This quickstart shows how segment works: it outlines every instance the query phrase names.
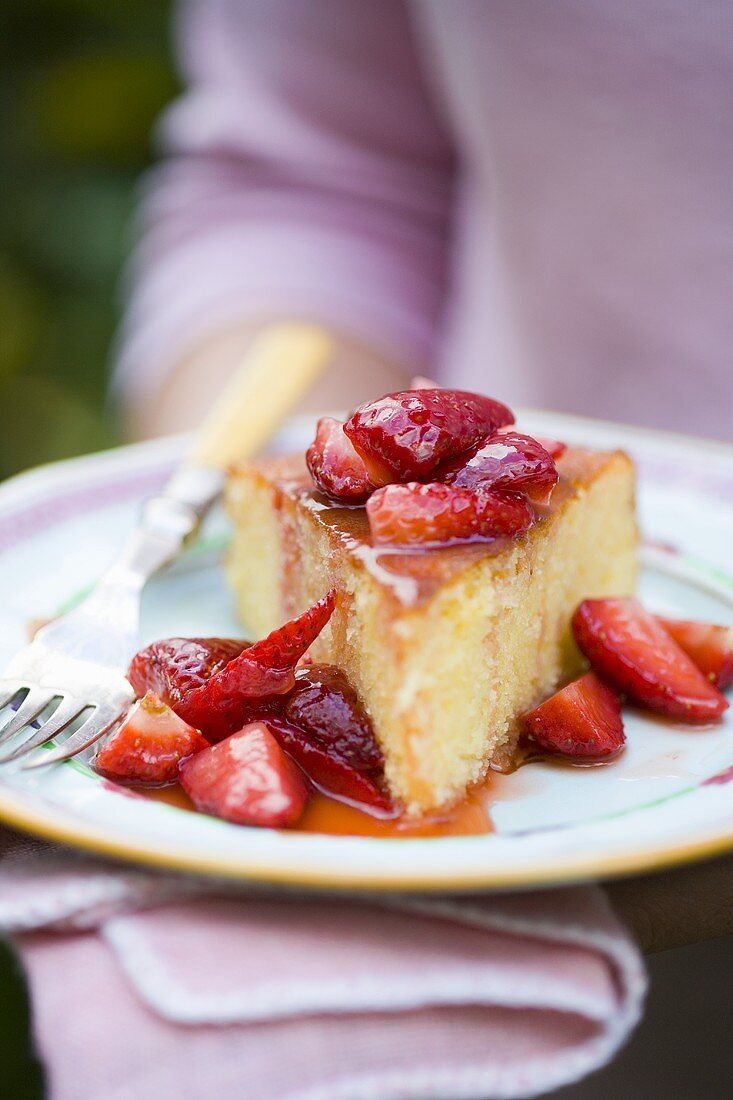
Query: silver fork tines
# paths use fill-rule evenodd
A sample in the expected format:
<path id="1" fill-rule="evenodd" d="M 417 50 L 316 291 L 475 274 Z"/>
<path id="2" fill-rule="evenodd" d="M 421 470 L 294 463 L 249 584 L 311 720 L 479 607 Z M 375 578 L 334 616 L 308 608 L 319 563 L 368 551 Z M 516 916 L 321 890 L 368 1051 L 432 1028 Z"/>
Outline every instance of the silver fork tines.
<path id="1" fill-rule="evenodd" d="M 41 714 L 55 701 L 56 706 L 49 716 L 42 720 L 37 730 L 20 745 L 0 752 L 0 764 L 8 763 L 42 745 L 66 729 L 85 709 L 82 702 L 63 696 L 49 697 L 47 704 L 37 714 Z M 21 713 L 31 693 L 29 695 L 11 720 L 0 731 L 0 745 L 4 745 L 18 733 L 24 724 Z"/>
<path id="2" fill-rule="evenodd" d="M 9 740 L 25 726 L 33 722 L 42 711 L 51 703 L 53 696 L 44 689 L 39 687 L 30 687 L 13 716 L 0 731 L 0 745 Z M 23 685 L 16 683 L 11 696 L 12 701 L 23 689 Z M 11 691 L 13 687 L 12 682 L 2 683 L 2 688 Z"/>
<path id="3" fill-rule="evenodd" d="M 91 692 L 91 681 L 80 682 L 79 676 L 65 681 L 68 686 L 61 689 L 17 679 L 0 680 L 0 710 L 7 712 L 0 719 L 0 765 L 20 759 L 64 732 L 81 718 L 81 724 L 62 745 L 43 752 L 23 765 L 24 769 L 35 768 L 69 758 L 95 742 L 114 726 L 133 699 L 132 689 L 124 677 L 117 673 L 112 683 L 106 669 L 96 669 L 93 696 Z M 62 659 L 67 671 L 70 663 Z M 81 666 L 87 662 L 73 662 Z"/>
<path id="4" fill-rule="evenodd" d="M 29 770 L 69 759 L 91 746 L 115 726 L 122 714 L 115 708 L 98 706 L 73 734 L 61 745 L 29 761 L 23 766 L 23 770 Z M 54 732 L 49 732 L 43 727 L 23 744 L 10 759 L 26 754 L 54 736 Z M 71 718 L 62 724 L 62 730 L 75 719 Z M 0 764 L 5 761 L 0 757 Z"/>

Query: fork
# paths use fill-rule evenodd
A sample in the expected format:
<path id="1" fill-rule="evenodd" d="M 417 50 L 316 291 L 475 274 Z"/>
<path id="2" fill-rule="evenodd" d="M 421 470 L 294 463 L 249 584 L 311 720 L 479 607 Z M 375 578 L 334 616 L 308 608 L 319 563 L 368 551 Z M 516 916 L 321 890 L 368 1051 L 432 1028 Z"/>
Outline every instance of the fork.
<path id="1" fill-rule="evenodd" d="M 39 630 L 30 644 L 15 654 L 0 681 L 0 765 L 23 759 L 22 771 L 73 758 L 113 729 L 135 698 L 125 672 L 138 646 L 140 600 L 145 583 L 156 571 L 176 556 L 222 491 L 228 465 L 254 455 L 320 374 L 331 358 L 332 342 L 327 333 L 315 325 L 294 322 L 274 325 L 263 330 L 253 343 L 244 363 L 209 412 L 190 449 L 160 493 L 145 502 L 140 522 L 116 561 L 79 606 Z M 38 754 L 34 751 L 65 732 L 63 742 Z"/>

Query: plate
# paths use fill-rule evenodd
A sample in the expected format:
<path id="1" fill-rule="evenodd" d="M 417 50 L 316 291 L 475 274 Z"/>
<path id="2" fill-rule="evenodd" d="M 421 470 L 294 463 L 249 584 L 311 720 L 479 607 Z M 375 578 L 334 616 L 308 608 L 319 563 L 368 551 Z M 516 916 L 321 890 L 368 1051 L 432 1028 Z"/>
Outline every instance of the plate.
<path id="1" fill-rule="evenodd" d="M 6 768 L 0 774 L 0 818 L 22 830 L 116 858 L 214 876 L 332 888 L 428 891 L 514 889 L 640 872 L 733 849 L 733 710 L 721 726 L 702 730 L 686 729 L 632 711 L 627 714 L 628 749 L 610 766 L 575 769 L 535 763 L 498 782 L 491 809 L 495 832 L 480 836 L 408 839 L 344 837 L 238 827 L 167 804 L 127 795 L 98 778 L 80 761 L 26 773 Z M 161 487 L 184 443 L 177 439 L 129 447 L 42 468 L 0 486 L 0 661 L 4 663 L 25 640 L 29 620 L 51 615 L 80 596 L 109 563 L 135 519 L 142 498 Z M 733 534 L 733 447 L 564 416 L 526 411 L 520 418 L 526 430 L 600 448 L 625 447 L 637 460 L 640 482 L 639 503 L 643 532 L 650 546 L 641 594 L 652 609 L 674 616 L 733 622 L 733 582 L 726 574 Z M 143 602 L 142 641 L 173 634 L 242 634 L 222 575 L 221 556 L 228 536 L 225 516 L 212 514 L 198 541 L 176 564 L 149 583 Z M 312 419 L 290 420 L 273 444 L 274 450 L 298 450 L 312 437 Z"/>

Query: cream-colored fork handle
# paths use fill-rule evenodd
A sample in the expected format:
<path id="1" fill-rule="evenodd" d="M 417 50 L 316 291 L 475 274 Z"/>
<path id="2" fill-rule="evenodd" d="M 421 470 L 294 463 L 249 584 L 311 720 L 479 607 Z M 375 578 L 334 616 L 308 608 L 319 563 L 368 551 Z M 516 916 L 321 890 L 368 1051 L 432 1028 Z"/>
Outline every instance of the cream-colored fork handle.
<path id="1" fill-rule="evenodd" d="M 264 328 L 255 338 L 243 363 L 214 403 L 203 424 L 196 435 L 187 459 L 202 466 L 224 470 L 232 464 L 256 454 L 302 397 L 316 381 L 331 359 L 333 348 L 332 337 L 323 329 L 310 323 L 284 322 Z"/>

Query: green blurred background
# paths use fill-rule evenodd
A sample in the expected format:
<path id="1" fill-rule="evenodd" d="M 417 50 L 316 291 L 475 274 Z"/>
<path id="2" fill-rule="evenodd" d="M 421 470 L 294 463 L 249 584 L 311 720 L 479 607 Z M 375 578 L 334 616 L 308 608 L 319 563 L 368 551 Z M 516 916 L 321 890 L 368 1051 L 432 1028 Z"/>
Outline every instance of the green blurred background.
<path id="1" fill-rule="evenodd" d="M 157 0 L 6 0 L 0 7 L 0 111 L 2 194 L 0 205 L 0 479 L 41 463 L 113 445 L 122 435 L 106 397 L 111 343 L 119 316 L 119 273 L 130 246 L 137 180 L 152 158 L 150 126 L 178 87 L 169 45 L 170 4 Z M 5 1100 L 36 1100 L 43 1092 L 41 1071 L 30 1052 L 27 1025 L 27 1003 L 19 970 L 9 950 L 0 943 L 0 1096 Z"/>
<path id="2" fill-rule="evenodd" d="M 120 439 L 120 429 L 106 399 L 110 346 L 119 314 L 119 272 L 129 248 L 137 180 L 151 159 L 150 126 L 177 88 L 169 41 L 170 4 L 155 0 L 8 0 L 0 8 L 0 123 L 3 135 L 2 154 L 3 198 L 0 207 L 0 478 L 37 464 L 112 445 Z"/>

